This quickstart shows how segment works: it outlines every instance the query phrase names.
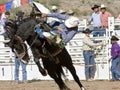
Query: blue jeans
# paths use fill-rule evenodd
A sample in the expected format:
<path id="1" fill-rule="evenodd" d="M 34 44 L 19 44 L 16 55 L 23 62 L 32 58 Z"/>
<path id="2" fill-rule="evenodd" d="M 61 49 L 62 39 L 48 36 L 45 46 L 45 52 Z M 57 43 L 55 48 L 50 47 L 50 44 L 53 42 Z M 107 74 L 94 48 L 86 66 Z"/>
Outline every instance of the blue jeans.
<path id="1" fill-rule="evenodd" d="M 112 80 L 117 80 L 117 77 L 116 76 L 120 77 L 120 71 L 117 70 L 117 66 L 120 61 L 120 57 L 118 57 L 112 60 L 111 73 L 112 71 Z"/>
<path id="2" fill-rule="evenodd" d="M 26 68 L 26 64 L 23 63 L 19 58 L 15 57 L 15 72 L 14 77 L 17 82 L 19 79 L 19 68 L 21 64 L 22 70 L 22 80 L 25 81 L 27 80 L 27 73 Z"/>
<path id="3" fill-rule="evenodd" d="M 104 36 L 105 32 L 105 30 L 101 28 L 95 27 L 93 29 L 93 37 L 102 36 Z"/>
<path id="4" fill-rule="evenodd" d="M 90 51 L 83 51 L 83 53 L 85 64 L 85 72 L 86 80 L 92 78 L 94 78 L 96 69 L 94 57 L 94 52 Z"/>

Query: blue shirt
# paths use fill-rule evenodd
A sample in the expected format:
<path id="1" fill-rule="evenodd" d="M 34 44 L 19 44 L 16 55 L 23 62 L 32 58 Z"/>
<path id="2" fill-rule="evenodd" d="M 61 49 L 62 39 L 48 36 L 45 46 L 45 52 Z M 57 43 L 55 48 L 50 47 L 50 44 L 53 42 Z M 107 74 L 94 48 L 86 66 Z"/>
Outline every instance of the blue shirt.
<path id="1" fill-rule="evenodd" d="M 100 18 L 101 12 L 97 12 L 97 13 L 94 12 L 90 18 L 90 21 L 93 21 L 93 25 L 94 27 L 98 27 L 102 26 L 101 19 Z"/>
<path id="2" fill-rule="evenodd" d="M 70 17 L 68 15 L 57 13 L 50 13 L 52 14 L 48 14 L 48 17 L 52 17 L 64 20 L 68 19 Z"/>
<path id="3" fill-rule="evenodd" d="M 63 22 L 62 24 L 58 25 L 64 30 L 60 31 L 60 33 L 62 36 L 63 41 L 66 43 L 70 41 L 75 35 L 78 31 L 78 28 L 77 27 L 73 28 L 67 28 Z"/>
<path id="4" fill-rule="evenodd" d="M 64 30 L 58 32 L 61 34 L 61 35 L 64 42 L 66 43 L 70 41 L 78 31 L 78 27 L 72 28 L 68 28 L 66 27 L 64 22 L 60 24 L 59 27 L 60 27 Z M 48 15 L 50 17 L 54 17 L 60 19 L 65 20 L 69 18 L 69 16 L 67 15 L 57 13 L 53 13 Z"/>

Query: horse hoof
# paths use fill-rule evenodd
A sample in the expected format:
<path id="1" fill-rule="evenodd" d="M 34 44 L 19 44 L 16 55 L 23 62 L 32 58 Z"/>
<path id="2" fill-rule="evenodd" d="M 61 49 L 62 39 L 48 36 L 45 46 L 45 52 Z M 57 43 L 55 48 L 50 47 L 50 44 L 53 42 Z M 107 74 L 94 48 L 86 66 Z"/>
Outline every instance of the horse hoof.
<path id="1" fill-rule="evenodd" d="M 40 73 L 44 76 L 47 76 L 48 74 L 47 70 L 45 69 Z"/>
<path id="2" fill-rule="evenodd" d="M 81 87 L 81 90 L 87 90 L 83 87 Z"/>

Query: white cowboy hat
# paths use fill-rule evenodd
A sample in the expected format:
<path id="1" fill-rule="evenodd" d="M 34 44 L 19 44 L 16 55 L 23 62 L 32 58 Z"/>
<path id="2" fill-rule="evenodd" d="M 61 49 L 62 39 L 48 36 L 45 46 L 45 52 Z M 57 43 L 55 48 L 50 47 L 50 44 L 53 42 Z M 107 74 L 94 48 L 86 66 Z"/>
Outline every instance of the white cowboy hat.
<path id="1" fill-rule="evenodd" d="M 74 11 L 72 10 L 68 10 L 67 14 L 69 15 L 74 14 Z"/>
<path id="2" fill-rule="evenodd" d="M 59 8 L 56 6 L 52 6 L 51 10 L 52 9 L 53 10 L 57 10 Z"/>
<path id="3" fill-rule="evenodd" d="M 103 9 L 101 8 L 105 8 L 108 7 L 103 4 L 101 4 L 100 8 Z"/>
<path id="4" fill-rule="evenodd" d="M 72 17 L 74 16 L 71 17 L 66 20 L 65 19 L 65 23 L 66 27 L 70 28 L 77 27 L 79 23 L 79 19 L 76 17 Z"/>
<path id="5" fill-rule="evenodd" d="M 59 11 L 60 14 L 66 13 L 67 12 L 61 9 Z"/>

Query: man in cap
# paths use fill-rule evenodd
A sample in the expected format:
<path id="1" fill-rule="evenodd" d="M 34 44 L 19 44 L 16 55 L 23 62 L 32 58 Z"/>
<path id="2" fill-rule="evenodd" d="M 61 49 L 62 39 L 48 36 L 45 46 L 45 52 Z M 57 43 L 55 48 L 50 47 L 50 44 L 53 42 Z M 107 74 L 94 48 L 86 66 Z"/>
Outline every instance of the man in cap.
<path id="1" fill-rule="evenodd" d="M 58 7 L 54 5 L 55 6 L 51 6 L 53 7 L 51 8 L 53 13 L 54 13 L 58 11 Z"/>
<path id="2" fill-rule="evenodd" d="M 103 34 L 100 30 L 102 29 L 102 25 L 100 17 L 101 13 L 99 10 L 99 7 L 101 6 L 95 4 L 95 5 L 91 7 L 93 8 L 91 8 L 94 12 L 90 18 L 90 22 L 89 23 L 93 22 L 93 30 L 95 30 L 93 33 L 94 38 L 95 37 L 99 35 L 99 36 L 103 36 Z"/>
<path id="3" fill-rule="evenodd" d="M 109 17 L 113 16 L 108 12 L 106 11 L 106 7 L 103 3 L 100 8 L 101 8 L 101 11 L 102 13 L 100 17 L 101 17 L 102 27 L 103 28 L 108 28 L 108 17 Z"/>
<path id="4" fill-rule="evenodd" d="M 112 36 L 111 41 L 112 46 L 111 49 L 111 56 L 112 56 L 110 60 L 112 59 L 112 64 L 111 68 L 112 76 L 112 80 L 114 81 L 118 79 L 116 76 L 120 77 L 120 71 L 118 71 L 117 66 L 119 62 L 120 64 L 120 45 L 116 42 L 120 39 L 116 38 L 118 37 Z"/>
<path id="5" fill-rule="evenodd" d="M 75 14 L 73 10 L 68 10 L 67 14 L 70 16 L 74 16 L 74 14 Z"/>
<path id="6" fill-rule="evenodd" d="M 84 31 L 82 32 L 86 35 L 85 36 L 83 40 L 83 53 L 85 64 L 85 73 L 86 79 L 87 81 L 91 81 L 94 80 L 95 72 L 96 69 L 94 57 L 94 48 L 98 46 L 102 46 L 105 44 L 103 42 L 97 43 L 93 43 L 91 39 L 90 40 L 90 36 L 91 30 L 87 29 Z"/>
<path id="7" fill-rule="evenodd" d="M 41 16 L 46 17 L 53 17 L 58 18 L 66 21 L 61 23 L 57 26 L 53 28 L 55 29 L 54 30 L 50 32 L 43 32 L 43 34 L 45 37 L 51 39 L 49 40 L 53 40 L 53 38 L 54 38 L 58 35 L 60 35 L 61 38 L 55 38 L 57 39 L 55 43 L 60 44 L 61 44 L 61 40 L 63 44 L 64 43 L 65 44 L 61 47 L 65 47 L 63 46 L 70 41 L 74 36 L 77 32 L 78 30 L 78 25 L 79 19 L 76 17 L 71 17 L 69 18 L 68 16 L 61 14 L 57 13 L 55 14 L 44 14 Z M 38 31 L 37 31 L 38 33 L 40 32 Z"/>
<path id="8" fill-rule="evenodd" d="M 63 14 L 64 14 L 66 13 L 67 12 L 62 9 L 60 9 L 58 13 Z"/>

